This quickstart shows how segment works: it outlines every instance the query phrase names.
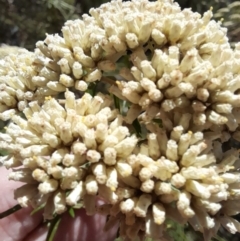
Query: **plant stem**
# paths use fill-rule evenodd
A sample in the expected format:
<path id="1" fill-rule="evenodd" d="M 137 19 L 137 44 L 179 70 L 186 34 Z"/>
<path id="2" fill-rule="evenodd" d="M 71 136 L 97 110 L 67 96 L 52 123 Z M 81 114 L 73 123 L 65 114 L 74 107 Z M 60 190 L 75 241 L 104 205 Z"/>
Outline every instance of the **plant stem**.
<path id="1" fill-rule="evenodd" d="M 13 207 L 1 213 L 0 214 L 0 219 L 4 218 L 14 213 L 22 208 L 22 207 L 18 204 Z"/>

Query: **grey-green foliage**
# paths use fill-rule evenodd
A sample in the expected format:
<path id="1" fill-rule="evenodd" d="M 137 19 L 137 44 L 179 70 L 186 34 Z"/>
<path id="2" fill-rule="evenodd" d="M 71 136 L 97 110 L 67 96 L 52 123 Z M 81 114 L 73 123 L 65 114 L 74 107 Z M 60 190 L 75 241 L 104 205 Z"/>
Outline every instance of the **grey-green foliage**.
<path id="1" fill-rule="evenodd" d="M 79 17 L 80 10 L 75 4 L 75 0 L 0 0 L 0 43 L 4 43 L 12 45 L 16 45 L 24 47 L 29 49 L 33 49 L 37 41 L 45 38 L 45 33 L 59 33 L 64 22 L 69 19 L 73 19 Z"/>
<path id="2" fill-rule="evenodd" d="M 225 2 L 225 6 L 221 8 L 218 9 L 214 14 L 214 18 L 217 19 L 223 19 L 223 26 L 228 28 L 228 34 L 230 38 L 231 42 L 236 42 L 240 41 L 240 1 L 234 1 L 233 3 L 227 4 Z"/>
<path id="3" fill-rule="evenodd" d="M 76 0 L 76 3 L 80 4 L 82 11 L 83 12 L 85 13 L 89 11 L 90 8 L 95 7 L 93 8 L 98 7 L 103 3 L 109 2 L 109 0 Z"/>
<path id="4" fill-rule="evenodd" d="M 214 12 L 213 18 L 218 21 L 222 19 L 223 21 L 222 26 L 228 28 L 228 36 L 231 43 L 233 44 L 240 41 L 240 1 L 226 0 L 204 0 L 200 1 L 182 0 L 177 0 L 182 7 L 185 8 L 191 8 L 195 11 L 202 13 L 209 9 L 211 7 L 213 7 L 213 14 Z"/>

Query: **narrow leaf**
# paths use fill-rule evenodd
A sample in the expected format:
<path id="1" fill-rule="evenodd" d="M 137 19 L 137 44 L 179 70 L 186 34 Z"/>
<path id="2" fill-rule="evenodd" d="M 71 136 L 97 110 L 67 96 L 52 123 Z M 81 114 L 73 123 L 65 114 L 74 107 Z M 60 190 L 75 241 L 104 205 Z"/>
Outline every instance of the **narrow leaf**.
<path id="1" fill-rule="evenodd" d="M 73 208 L 71 208 L 73 207 L 69 208 L 69 215 L 73 218 L 75 218 L 75 212 Z"/>
<path id="2" fill-rule="evenodd" d="M 33 215 L 44 208 L 45 207 L 45 203 L 41 205 L 33 210 L 30 214 L 31 215 Z"/>
<path id="3" fill-rule="evenodd" d="M 61 216 L 60 215 L 56 215 L 54 219 L 50 221 L 50 224 L 47 236 L 46 241 L 53 241 L 55 235 L 58 227 L 61 220 Z"/>

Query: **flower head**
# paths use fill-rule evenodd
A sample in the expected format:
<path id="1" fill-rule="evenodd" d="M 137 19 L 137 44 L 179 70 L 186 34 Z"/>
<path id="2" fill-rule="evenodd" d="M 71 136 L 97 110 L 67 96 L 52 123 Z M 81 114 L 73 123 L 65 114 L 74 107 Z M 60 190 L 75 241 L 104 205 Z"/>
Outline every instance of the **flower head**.
<path id="1" fill-rule="evenodd" d="M 226 36 L 226 29 L 221 27 L 221 23 L 211 20 L 212 10 L 207 11 L 203 16 L 188 9 L 183 10 L 171 0 L 152 2 L 145 0 L 134 0 L 127 2 L 116 0 L 91 10 L 90 15 L 83 15 L 81 20 L 67 21 L 62 30 L 64 36 L 48 35 L 44 41 L 39 41 L 30 66 L 34 66 L 34 73 L 31 78 L 37 98 L 30 102 L 23 112 L 26 118 L 14 115 L 5 133 L 0 135 L 0 147 L 7 150 L 10 154 L 2 159 L 6 168 L 15 168 L 9 178 L 27 183 L 15 191 L 15 197 L 22 206 L 31 205 L 35 207 L 45 203 L 44 213 L 45 219 L 51 219 L 54 213 L 60 214 L 70 206 L 74 207 L 82 203 L 90 216 L 97 212 L 110 216 L 104 230 L 110 229 L 114 224 L 119 223 L 121 237 L 132 240 L 143 235 L 156 239 L 164 237 L 169 218 L 181 223 L 190 223 L 195 230 L 201 231 L 206 239 L 216 234 L 218 226 L 222 225 L 232 233 L 239 231 L 239 223 L 230 216 L 239 214 L 239 174 L 236 170 L 239 163 L 239 152 L 234 148 L 228 150 L 222 149 L 223 143 L 230 141 L 230 131 L 236 140 L 239 140 L 239 110 L 240 106 L 239 87 L 239 44 L 232 50 Z M 44 103 L 40 97 L 50 93 L 54 96 L 64 91 L 65 99 L 58 101 L 51 97 L 46 97 Z M 95 208 L 95 197 L 103 198 L 106 203 Z M 108 90 L 111 95 L 100 93 Z"/>

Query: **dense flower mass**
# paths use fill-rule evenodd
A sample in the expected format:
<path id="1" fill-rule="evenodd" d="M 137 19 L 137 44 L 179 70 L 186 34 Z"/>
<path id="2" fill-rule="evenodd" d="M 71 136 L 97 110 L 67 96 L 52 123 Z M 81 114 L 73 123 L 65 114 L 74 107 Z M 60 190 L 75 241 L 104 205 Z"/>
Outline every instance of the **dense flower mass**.
<path id="1" fill-rule="evenodd" d="M 9 154 L 1 159 L 5 166 L 13 169 L 9 179 L 27 183 L 15 191 L 15 197 L 22 207 L 30 206 L 38 207 L 44 204 L 44 218 L 50 219 L 72 207 L 82 204 L 90 216 L 98 212 L 109 216 L 105 231 L 118 223 L 120 236 L 126 240 L 133 240 L 137 237 L 150 237 L 156 240 L 167 236 L 167 221 L 171 219 L 183 225 L 189 223 L 194 229 L 203 233 L 204 239 L 208 240 L 215 235 L 221 225 L 231 233 L 240 232 L 240 224 L 232 217 L 240 212 L 239 200 L 240 196 L 239 151 L 234 148 L 226 148 L 232 138 L 240 142 L 240 43 L 232 50 L 226 36 L 226 29 L 221 27 L 221 23 L 211 20 L 212 10 L 207 11 L 203 16 L 188 9 L 181 10 L 177 3 L 170 0 L 160 0 L 156 2 L 150 2 L 146 0 L 134 0 L 127 2 L 116 0 L 89 11 L 90 15 L 83 15 L 81 20 L 67 21 L 62 30 L 63 36 L 55 35 L 47 35 L 46 39 L 37 43 L 35 52 L 6 57 L 0 64 L 1 97 L 0 102 L 1 112 L 0 119 L 6 120 L 12 118 L 5 132 L 0 134 L 0 148 L 7 150 Z M 106 204 L 95 206 L 95 198 L 102 198 Z M 65 99 L 59 99 L 63 92 Z"/>

